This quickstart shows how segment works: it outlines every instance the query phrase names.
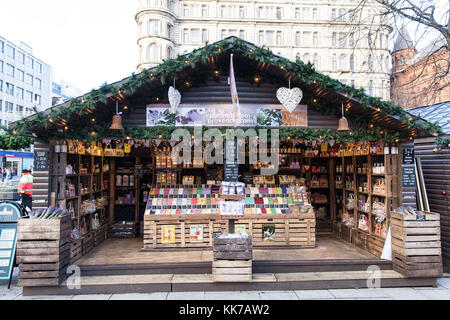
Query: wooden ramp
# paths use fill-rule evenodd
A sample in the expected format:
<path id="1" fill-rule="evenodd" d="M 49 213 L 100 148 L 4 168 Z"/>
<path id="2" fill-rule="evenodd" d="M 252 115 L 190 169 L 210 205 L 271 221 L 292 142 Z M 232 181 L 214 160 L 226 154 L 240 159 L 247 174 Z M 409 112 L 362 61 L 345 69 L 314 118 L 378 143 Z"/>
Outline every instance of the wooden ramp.
<path id="1" fill-rule="evenodd" d="M 302 290 L 325 289 L 360 288 L 371 287 L 372 282 L 368 278 L 375 275 L 371 272 L 363 271 L 340 271 L 336 272 L 313 272 L 291 273 L 254 273 L 250 283 L 217 283 L 213 281 L 211 274 L 162 274 L 130 275 L 89 276 L 81 278 L 81 289 L 69 289 L 66 281 L 58 287 L 27 287 L 23 289 L 23 296 L 38 295 L 58 295 L 91 294 L 137 293 L 160 292 L 225 291 L 251 291 L 274 290 Z M 428 278 L 421 278 L 409 279 L 392 270 L 381 270 L 378 275 L 380 287 L 393 287 L 436 286 L 436 279 Z"/>

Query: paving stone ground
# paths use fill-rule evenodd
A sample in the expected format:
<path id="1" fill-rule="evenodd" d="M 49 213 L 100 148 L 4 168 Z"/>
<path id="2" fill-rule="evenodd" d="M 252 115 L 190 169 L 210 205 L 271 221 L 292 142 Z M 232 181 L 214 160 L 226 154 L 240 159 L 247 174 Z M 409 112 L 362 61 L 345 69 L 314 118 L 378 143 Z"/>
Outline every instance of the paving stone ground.
<path id="1" fill-rule="evenodd" d="M 108 294 L 86 295 L 46 296 L 24 297 L 22 294 L 22 288 L 17 286 L 17 274 L 15 273 L 11 289 L 7 288 L 7 281 L 0 279 L 0 300 L 267 300 L 265 301 L 274 300 L 450 300 L 450 278 L 442 278 L 438 279 L 438 288 L 404 288 L 348 289 L 312 290 L 282 291 L 238 291 L 216 292 L 160 292 L 144 294 Z"/>

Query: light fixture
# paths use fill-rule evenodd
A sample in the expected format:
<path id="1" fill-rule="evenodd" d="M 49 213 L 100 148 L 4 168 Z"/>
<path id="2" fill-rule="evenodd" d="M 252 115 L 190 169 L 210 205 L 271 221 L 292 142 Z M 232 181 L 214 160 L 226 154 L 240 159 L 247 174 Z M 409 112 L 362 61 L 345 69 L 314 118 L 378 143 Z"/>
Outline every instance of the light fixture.
<path id="1" fill-rule="evenodd" d="M 64 129 L 66 132 L 68 130 L 68 126 L 65 126 Z"/>
<path id="2" fill-rule="evenodd" d="M 96 121 L 95 117 L 94 119 L 93 117 L 91 120 L 92 123 L 95 123 Z"/>
<path id="3" fill-rule="evenodd" d="M 123 109 L 123 110 L 127 111 L 128 110 L 128 106 L 124 106 Z"/>
<path id="4" fill-rule="evenodd" d="M 313 103 L 317 103 L 317 99 L 313 99 Z"/>
<path id="5" fill-rule="evenodd" d="M 348 124 L 348 122 L 344 115 L 344 111 L 343 102 L 342 105 L 342 117 L 339 121 L 339 125 L 337 131 L 342 132 L 348 131 L 350 130 Z"/>
<path id="6" fill-rule="evenodd" d="M 122 127 L 122 122 L 121 111 L 119 114 L 118 107 L 118 101 L 116 101 L 116 114 L 113 116 L 112 123 L 109 129 L 112 130 L 124 130 L 123 125 Z"/>
<path id="7" fill-rule="evenodd" d="M 369 127 L 372 128 L 375 126 L 372 124 L 370 124 Z"/>
<path id="8" fill-rule="evenodd" d="M 189 88 L 190 86 L 191 88 L 191 82 L 190 81 L 186 81 L 185 80 L 184 85 Z"/>
<path id="9" fill-rule="evenodd" d="M 261 77 L 259 75 L 255 75 L 253 79 L 253 80 L 255 83 L 259 83 L 261 81 Z"/>
<path id="10" fill-rule="evenodd" d="M 220 75 L 220 71 L 216 69 L 216 70 L 213 71 L 214 76 L 217 77 Z"/>

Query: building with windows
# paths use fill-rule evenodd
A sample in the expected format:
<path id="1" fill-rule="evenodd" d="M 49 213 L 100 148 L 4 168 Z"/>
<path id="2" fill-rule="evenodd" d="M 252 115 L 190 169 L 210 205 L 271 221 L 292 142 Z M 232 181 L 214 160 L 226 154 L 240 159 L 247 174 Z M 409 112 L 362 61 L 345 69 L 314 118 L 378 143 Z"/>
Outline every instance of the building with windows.
<path id="1" fill-rule="evenodd" d="M 0 119 L 1 125 L 7 125 L 12 122 L 20 119 L 33 113 L 33 107 L 36 106 L 38 110 L 43 110 L 51 106 L 51 94 L 52 68 L 32 54 L 32 48 L 22 42 L 17 45 L 0 36 Z"/>
<path id="2" fill-rule="evenodd" d="M 450 67 L 450 51 L 448 50 L 446 41 L 442 39 L 434 42 L 420 51 L 416 50 L 412 41 L 406 29 L 401 29 L 395 43 L 392 54 L 391 96 L 391 99 L 399 105 L 407 109 L 437 104 L 443 102 L 450 101 L 450 75 L 448 71 Z"/>
<path id="3" fill-rule="evenodd" d="M 64 80 L 59 80 L 61 81 L 53 81 L 52 84 L 52 106 L 62 103 L 72 98 L 74 98 L 82 95 L 83 94 L 82 90 Z"/>
<path id="4" fill-rule="evenodd" d="M 386 99 L 390 98 L 390 53 L 388 49 L 388 39 L 392 28 L 386 24 L 370 28 L 360 24 L 355 27 L 353 13 L 360 1 L 344 0 L 337 1 L 325 0 L 311 1 L 235 0 L 200 1 L 192 0 L 139 0 L 139 9 L 135 17 L 138 27 L 138 71 L 155 66 L 165 59 L 172 58 L 202 46 L 207 42 L 214 42 L 232 35 L 260 45 L 266 45 L 275 53 L 293 60 L 297 58 L 314 64 L 317 70 L 350 85 L 364 88 L 368 94 Z M 366 18 L 372 16 L 374 7 L 369 6 L 362 12 Z M 369 30 L 378 30 L 370 35 Z"/>

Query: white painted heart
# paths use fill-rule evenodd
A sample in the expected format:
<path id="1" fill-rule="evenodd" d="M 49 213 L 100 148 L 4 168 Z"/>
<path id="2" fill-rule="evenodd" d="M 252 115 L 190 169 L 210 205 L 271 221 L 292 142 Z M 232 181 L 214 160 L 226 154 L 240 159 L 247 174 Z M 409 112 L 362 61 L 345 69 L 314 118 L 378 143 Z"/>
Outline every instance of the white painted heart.
<path id="1" fill-rule="evenodd" d="M 331 147 L 333 147 L 335 143 L 335 140 L 329 140 L 328 142 Z"/>
<path id="2" fill-rule="evenodd" d="M 291 89 L 284 87 L 277 89 L 277 95 L 276 93 L 277 98 L 286 109 L 290 112 L 294 111 L 295 109 L 301 101 L 303 97 L 303 93 L 301 89 L 299 88 L 293 88 Z"/>
<path id="3" fill-rule="evenodd" d="M 174 113 L 175 113 L 177 109 L 181 102 L 181 95 L 179 91 L 174 88 L 175 87 L 170 86 L 169 89 L 168 93 L 168 97 L 171 108 L 171 112 Z"/>
<path id="4" fill-rule="evenodd" d="M 162 142 L 161 139 L 156 139 L 154 140 L 156 144 L 156 146 L 159 146 L 161 143 Z"/>

